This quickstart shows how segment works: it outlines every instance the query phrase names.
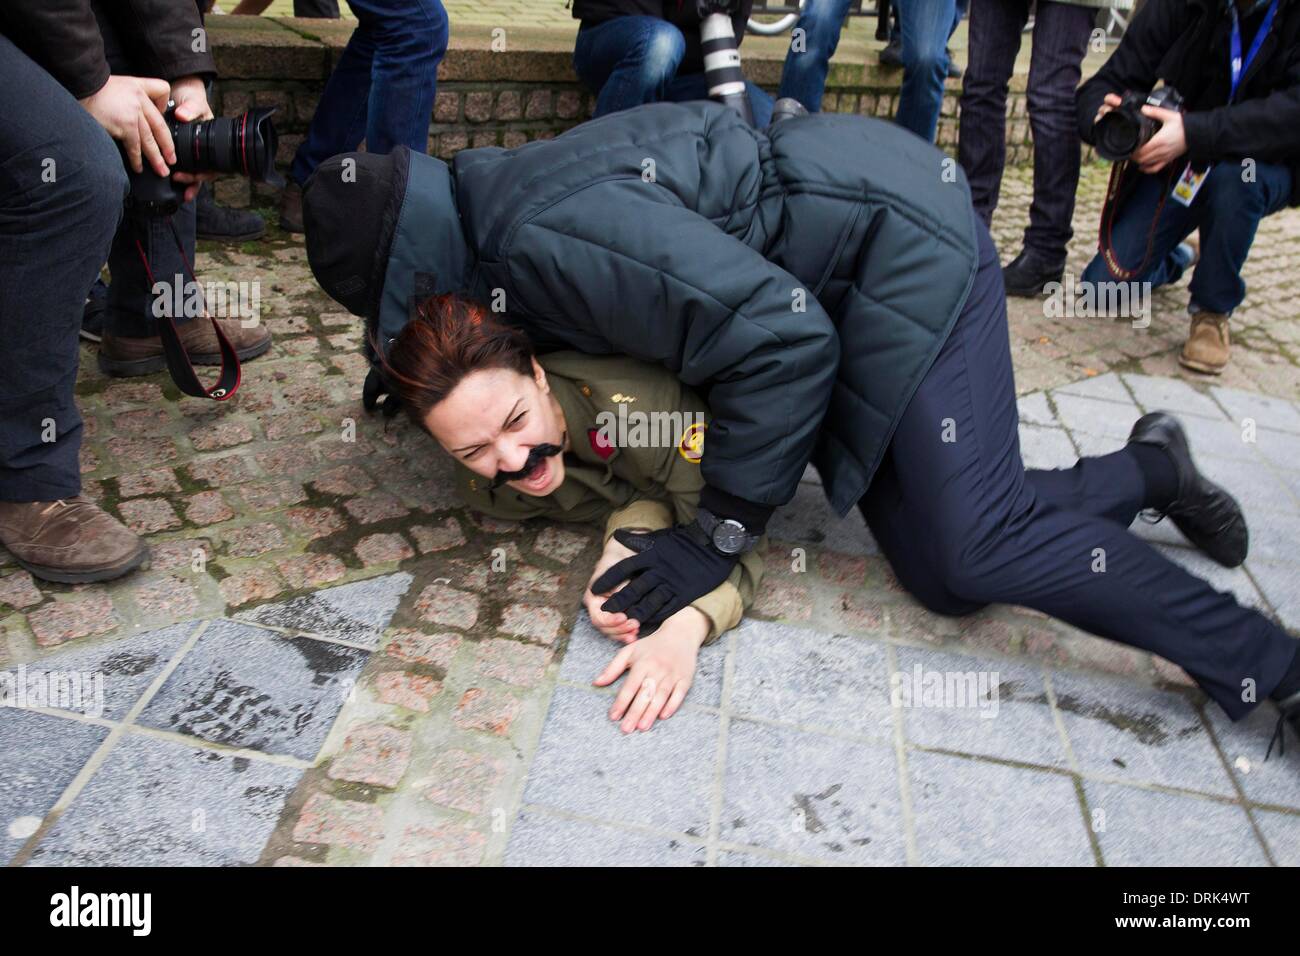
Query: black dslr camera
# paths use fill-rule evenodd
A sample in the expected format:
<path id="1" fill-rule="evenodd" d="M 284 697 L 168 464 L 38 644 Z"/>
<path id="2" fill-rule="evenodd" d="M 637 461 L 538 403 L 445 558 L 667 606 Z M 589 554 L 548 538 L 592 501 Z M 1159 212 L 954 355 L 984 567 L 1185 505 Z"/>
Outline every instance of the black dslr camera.
<path id="1" fill-rule="evenodd" d="M 1148 94 L 1130 91 L 1123 94 L 1121 104 L 1108 112 L 1096 123 L 1094 130 L 1095 148 L 1100 157 L 1112 162 L 1126 161 L 1163 126 L 1160 122 L 1144 115 L 1141 111 L 1143 106 L 1152 106 L 1182 112 L 1184 107 L 1183 97 L 1173 87 L 1158 86 Z"/>
<path id="2" fill-rule="evenodd" d="M 175 102 L 169 102 L 164 117 L 174 142 L 177 161 L 173 169 L 190 173 L 219 172 L 240 174 L 254 181 L 282 187 L 285 181 L 274 168 L 277 134 L 270 120 L 274 107 L 255 108 L 235 117 L 227 117 L 183 123 L 175 119 Z M 164 216 L 172 214 L 179 208 L 185 187 L 167 177 L 159 177 L 146 161 L 140 174 L 127 167 L 130 190 L 129 203 L 132 208 L 146 215 Z"/>

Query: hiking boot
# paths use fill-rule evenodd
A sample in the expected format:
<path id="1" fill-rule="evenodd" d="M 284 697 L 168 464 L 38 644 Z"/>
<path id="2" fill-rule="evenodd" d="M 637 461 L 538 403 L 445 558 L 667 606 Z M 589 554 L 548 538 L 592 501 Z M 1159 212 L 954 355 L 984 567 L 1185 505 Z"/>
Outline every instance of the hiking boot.
<path id="1" fill-rule="evenodd" d="M 1178 481 L 1178 490 L 1175 500 L 1162 509 L 1153 509 L 1156 522 L 1167 515 L 1183 535 L 1202 552 L 1224 567 L 1233 568 L 1243 563 L 1248 553 L 1249 537 L 1247 525 L 1239 504 L 1227 491 L 1201 474 L 1193 461 L 1185 432 L 1176 418 L 1165 412 L 1154 412 L 1141 417 L 1132 428 L 1128 441 L 1152 445 L 1165 451 L 1173 463 Z"/>
<path id="2" fill-rule="evenodd" d="M 150 554 L 144 540 L 84 496 L 52 501 L 22 503 L 0 502 L 0 540 L 19 564 L 39 579 L 62 583 L 84 583 L 110 580 L 121 576 L 141 566 Z"/>
<path id="3" fill-rule="evenodd" d="M 305 232 L 302 207 L 302 187 L 291 179 L 282 191 L 280 209 L 280 228 L 287 232 L 300 234 Z"/>
<path id="4" fill-rule="evenodd" d="M 879 54 L 879 62 L 890 67 L 903 68 L 901 49 L 901 31 L 896 30 L 891 35 L 886 45 Z"/>
<path id="5" fill-rule="evenodd" d="M 1221 374 L 1228 363 L 1230 354 L 1229 317 L 1223 314 L 1202 311 L 1193 314 L 1191 318 L 1189 336 L 1179 357 L 1179 363 L 1184 367 L 1194 371 L 1215 375 Z"/>
<path id="6" fill-rule="evenodd" d="M 161 337 L 157 335 L 145 338 L 123 337 L 105 331 L 100 346 L 97 363 L 100 370 L 111 376 L 126 377 L 150 374 L 165 369 L 166 363 Z M 203 317 L 178 326 L 178 333 L 193 365 L 220 365 L 222 361 L 216 336 L 210 319 Z M 260 356 L 271 347 L 271 334 L 264 326 L 244 327 L 239 319 L 216 319 L 242 362 Z"/>
<path id="7" fill-rule="evenodd" d="M 210 185 L 204 183 L 196 199 L 196 238 L 235 242 L 253 240 L 265 235 L 266 225 L 262 217 L 252 211 L 235 209 L 220 205 L 216 202 Z"/>

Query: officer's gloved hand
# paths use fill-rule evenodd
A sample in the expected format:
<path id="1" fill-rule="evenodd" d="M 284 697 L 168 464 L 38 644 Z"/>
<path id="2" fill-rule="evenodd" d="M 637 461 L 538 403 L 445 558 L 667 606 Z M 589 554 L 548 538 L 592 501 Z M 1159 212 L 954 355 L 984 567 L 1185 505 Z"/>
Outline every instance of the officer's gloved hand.
<path id="1" fill-rule="evenodd" d="M 691 524 L 649 533 L 634 533 L 620 529 L 613 534 L 619 542 L 638 553 L 611 566 L 591 586 L 593 593 L 609 591 L 626 579 L 629 583 L 600 606 L 602 610 L 611 613 L 622 612 L 644 625 L 660 623 L 725 581 L 739 559 L 739 555 L 724 555 L 710 545 L 698 525 Z"/>
<path id="2" fill-rule="evenodd" d="M 367 412 L 373 413 L 377 407 L 386 419 L 390 419 L 395 416 L 401 407 L 401 400 L 377 367 L 372 367 L 368 373 L 364 383 L 362 395 L 363 405 Z"/>

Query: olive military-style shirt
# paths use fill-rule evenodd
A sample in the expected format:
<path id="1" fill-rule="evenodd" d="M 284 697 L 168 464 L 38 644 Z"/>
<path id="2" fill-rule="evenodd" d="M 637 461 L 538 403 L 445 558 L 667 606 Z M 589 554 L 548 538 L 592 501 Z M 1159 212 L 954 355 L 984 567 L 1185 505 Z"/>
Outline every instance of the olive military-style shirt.
<path id="1" fill-rule="evenodd" d="M 605 525 L 605 542 L 620 528 L 656 530 L 694 519 L 703 482 L 699 461 L 704 452 L 709 410 L 702 400 L 663 367 L 620 356 L 596 356 L 564 350 L 538 357 L 563 414 L 570 448 L 564 455 L 565 479 L 549 496 L 530 496 L 505 485 L 490 490 L 489 482 L 457 460 L 457 491 L 472 509 L 497 518 L 519 520 L 536 517 Z M 692 603 L 711 620 L 709 643 L 737 624 L 753 600 L 763 572 L 758 547 L 745 554 L 725 582 Z"/>

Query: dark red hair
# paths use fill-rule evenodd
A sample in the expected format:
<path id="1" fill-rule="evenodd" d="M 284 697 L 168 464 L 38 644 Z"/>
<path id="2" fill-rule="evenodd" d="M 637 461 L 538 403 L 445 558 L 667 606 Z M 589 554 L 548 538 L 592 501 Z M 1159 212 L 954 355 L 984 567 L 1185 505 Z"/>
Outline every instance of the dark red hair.
<path id="1" fill-rule="evenodd" d="M 455 294 L 427 298 L 417 307 L 417 315 L 408 322 L 389 349 L 386 359 L 376 347 L 385 376 L 413 421 L 422 427 L 429 411 L 448 396 L 466 375 L 477 370 L 500 368 L 531 376 L 533 348 L 523 332 L 498 320 L 478 302 Z"/>

